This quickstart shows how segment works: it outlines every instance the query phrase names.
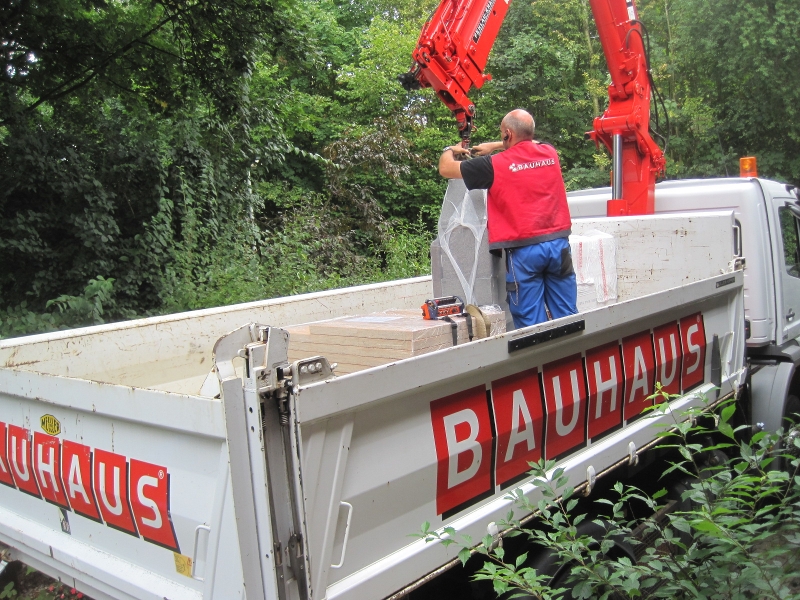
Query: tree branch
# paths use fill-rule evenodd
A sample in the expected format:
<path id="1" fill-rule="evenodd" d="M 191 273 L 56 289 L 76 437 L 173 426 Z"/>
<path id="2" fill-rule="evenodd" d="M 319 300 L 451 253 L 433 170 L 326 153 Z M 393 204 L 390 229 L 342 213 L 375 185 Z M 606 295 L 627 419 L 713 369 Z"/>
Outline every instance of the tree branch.
<path id="1" fill-rule="evenodd" d="M 54 87 L 41 95 L 38 100 L 0 121 L 0 126 L 4 126 L 13 120 L 16 116 L 33 111 L 43 103 L 58 99 L 71 93 L 87 84 L 93 79 L 107 66 L 113 61 L 127 53 L 138 44 L 143 44 L 154 47 L 144 41 L 159 31 L 166 25 L 174 21 L 180 16 L 188 11 L 191 7 L 187 6 L 162 20 L 145 33 L 130 41 L 106 57 L 97 64 L 87 68 L 79 75 Z"/>

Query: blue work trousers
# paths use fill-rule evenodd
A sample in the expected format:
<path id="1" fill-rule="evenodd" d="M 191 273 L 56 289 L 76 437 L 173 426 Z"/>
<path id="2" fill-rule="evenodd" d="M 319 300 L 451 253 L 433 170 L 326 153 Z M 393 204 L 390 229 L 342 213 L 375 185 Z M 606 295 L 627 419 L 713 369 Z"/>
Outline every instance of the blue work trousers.
<path id="1" fill-rule="evenodd" d="M 507 284 L 508 302 L 515 326 L 519 328 L 548 321 L 545 305 L 553 319 L 577 313 L 577 287 L 568 238 L 561 238 L 553 240 L 506 250 Z"/>

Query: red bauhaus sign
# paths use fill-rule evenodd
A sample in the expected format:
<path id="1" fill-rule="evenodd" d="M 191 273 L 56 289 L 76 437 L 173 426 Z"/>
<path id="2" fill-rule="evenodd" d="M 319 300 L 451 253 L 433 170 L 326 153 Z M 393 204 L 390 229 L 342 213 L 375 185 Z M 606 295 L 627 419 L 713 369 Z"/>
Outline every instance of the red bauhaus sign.
<path id="1" fill-rule="evenodd" d="M 0 482 L 65 509 L 111 527 L 180 553 L 180 549 L 171 519 L 169 496 L 169 474 L 166 468 L 74 442 L 38 432 L 31 433 L 22 427 L 0 422 Z"/>
<path id="2" fill-rule="evenodd" d="M 586 373 L 588 385 L 589 400 L 588 409 L 588 436 L 591 440 L 622 423 L 622 414 L 624 383 L 622 372 L 622 365 L 618 343 L 613 342 L 606 345 L 592 349 L 586 352 Z"/>
<path id="3" fill-rule="evenodd" d="M 530 468 L 529 464 L 542 458 L 557 459 L 582 447 L 639 416 L 651 402 L 657 381 L 668 394 L 684 393 L 705 381 L 706 337 L 703 314 L 696 314 L 551 362 L 430 402 L 431 420 L 437 458 L 437 514 L 454 513 L 487 494 L 522 477 Z"/>
<path id="4" fill-rule="evenodd" d="M 548 458 L 562 455 L 584 444 L 586 439 L 585 425 L 586 391 L 581 354 L 578 354 L 558 361 L 546 364 L 543 368 L 542 375 L 547 418 L 546 419 L 545 447 Z"/>

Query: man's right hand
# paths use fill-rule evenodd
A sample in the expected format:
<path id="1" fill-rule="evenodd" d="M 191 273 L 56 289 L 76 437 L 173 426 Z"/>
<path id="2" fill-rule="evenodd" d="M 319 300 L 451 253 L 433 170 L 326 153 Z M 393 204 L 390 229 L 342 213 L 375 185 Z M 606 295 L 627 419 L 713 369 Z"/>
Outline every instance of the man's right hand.
<path id="1" fill-rule="evenodd" d="M 463 148 L 460 144 L 456 144 L 456 145 L 449 147 L 457 161 L 458 160 L 462 160 L 470 158 L 471 153 L 471 149 Z"/>
<path id="2" fill-rule="evenodd" d="M 503 149 L 503 143 L 498 141 L 496 142 L 485 142 L 471 147 L 471 151 L 473 156 L 484 156 L 490 154 L 495 151 Z"/>

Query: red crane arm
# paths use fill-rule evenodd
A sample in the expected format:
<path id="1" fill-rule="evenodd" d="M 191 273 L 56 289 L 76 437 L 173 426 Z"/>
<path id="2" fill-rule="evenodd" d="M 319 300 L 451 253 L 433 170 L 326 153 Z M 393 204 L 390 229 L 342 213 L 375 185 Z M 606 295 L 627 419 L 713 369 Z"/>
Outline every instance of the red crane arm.
<path id="1" fill-rule="evenodd" d="M 476 110 L 468 95 L 472 87 L 479 88 L 492 77 L 484 72 L 487 59 L 508 9 L 510 0 L 443 0 L 425 24 L 412 55 L 413 61 L 410 71 L 400 76 L 399 80 L 407 90 L 431 87 L 455 116 L 464 147 L 469 145 Z"/>
<path id="2" fill-rule="evenodd" d="M 656 176 L 665 172 L 665 155 L 649 133 L 651 84 L 642 29 L 633 0 L 589 0 L 611 77 L 611 84 L 608 89 L 609 105 L 605 112 L 594 120 L 593 130 L 586 135 L 599 144 L 605 145 L 613 155 L 612 199 L 608 204 L 607 212 L 609 216 L 653 214 L 654 210 L 654 193 Z"/>
<path id="3" fill-rule="evenodd" d="M 649 133 L 651 84 L 642 29 L 633 0 L 589 0 L 611 76 L 608 109 L 593 121 L 594 129 L 586 135 L 610 150 L 614 159 L 612 193 L 613 198 L 608 205 L 608 216 L 653 214 L 655 178 L 665 169 L 665 156 Z M 464 148 L 469 145 L 476 108 L 467 96 L 472 87 L 479 88 L 492 77 L 484 72 L 488 57 L 508 9 L 510 0 L 441 0 L 440 4 L 425 24 L 413 53 L 411 69 L 397 78 L 407 90 L 431 87 L 455 116 Z"/>

